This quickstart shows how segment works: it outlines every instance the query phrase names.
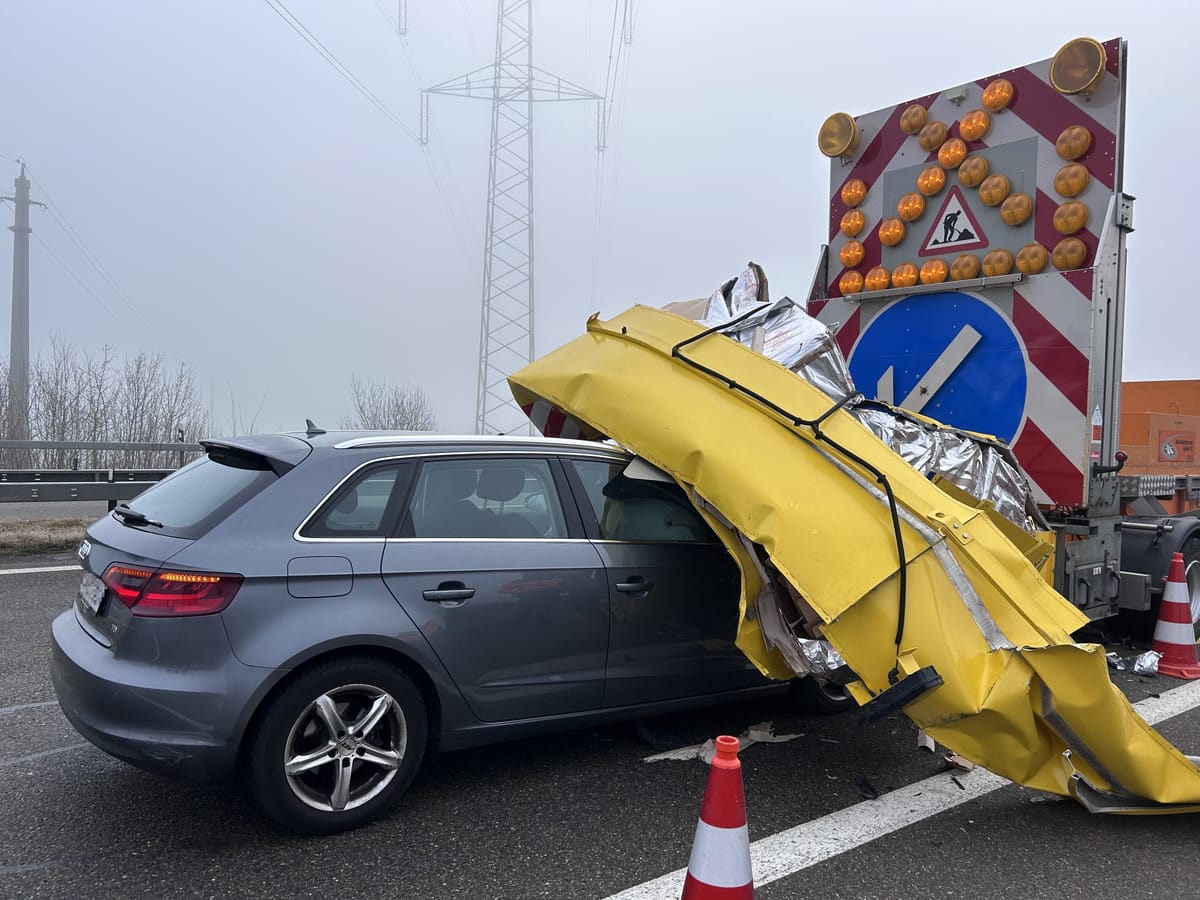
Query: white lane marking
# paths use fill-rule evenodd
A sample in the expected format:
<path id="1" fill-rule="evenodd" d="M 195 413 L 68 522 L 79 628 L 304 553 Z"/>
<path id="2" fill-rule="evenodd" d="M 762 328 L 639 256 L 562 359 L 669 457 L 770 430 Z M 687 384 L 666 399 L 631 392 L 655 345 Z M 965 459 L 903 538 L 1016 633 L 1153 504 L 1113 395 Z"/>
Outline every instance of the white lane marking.
<path id="1" fill-rule="evenodd" d="M 1008 780 L 977 767 L 970 775 L 944 773 L 781 832 L 751 843 L 751 856 L 755 887 L 760 887 L 982 796 L 1011 784 Z M 1200 706 L 1200 681 L 1194 681 L 1134 704 L 1134 708 L 1151 726 Z M 610 896 L 605 900 L 676 900 L 680 895 L 687 869 L 683 868 Z"/>
<path id="2" fill-rule="evenodd" d="M 40 567 L 32 568 L 6 569 L 0 569 L 0 575 L 18 575 L 44 573 L 52 572 L 77 571 L 82 567 L 74 563 L 73 565 Z"/>
<path id="3" fill-rule="evenodd" d="M 15 765 L 40 759 L 45 757 L 79 749 L 91 747 L 92 745 L 86 742 L 78 743 L 39 752 L 19 757 L 0 760 L 0 768 Z"/>
<path id="4" fill-rule="evenodd" d="M 0 707 L 0 715 L 6 714 L 28 709 L 45 707 L 58 705 L 56 700 L 43 701 L 12 705 L 5 707 Z"/>
<path id="5" fill-rule="evenodd" d="M 18 865 L 0 866 L 0 875 L 19 874 L 32 871 L 42 870 L 57 862 L 52 863 L 42 863 Z"/>

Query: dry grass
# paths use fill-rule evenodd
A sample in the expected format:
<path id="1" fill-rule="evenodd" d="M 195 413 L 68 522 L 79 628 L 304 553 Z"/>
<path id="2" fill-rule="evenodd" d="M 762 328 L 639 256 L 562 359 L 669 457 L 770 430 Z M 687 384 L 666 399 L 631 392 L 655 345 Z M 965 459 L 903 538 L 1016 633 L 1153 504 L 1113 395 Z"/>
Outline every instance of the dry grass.
<path id="1" fill-rule="evenodd" d="M 91 522 L 92 518 L 56 518 L 33 520 L 0 520 L 0 556 L 34 555 L 44 553 L 65 551 L 74 549 L 82 539 L 86 528 Z"/>

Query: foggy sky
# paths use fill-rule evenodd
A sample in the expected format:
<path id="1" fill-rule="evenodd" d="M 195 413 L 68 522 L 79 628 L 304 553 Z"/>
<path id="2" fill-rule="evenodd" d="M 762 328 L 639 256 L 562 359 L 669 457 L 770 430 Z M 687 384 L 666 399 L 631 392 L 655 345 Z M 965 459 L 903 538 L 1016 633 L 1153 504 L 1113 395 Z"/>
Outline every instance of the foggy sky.
<path id="1" fill-rule="evenodd" d="M 352 376 L 420 386 L 431 399 L 442 431 L 469 432 L 474 428 L 490 110 L 487 101 L 433 97 L 431 156 L 447 188 L 448 206 L 435 187 L 420 147 L 343 80 L 260 0 L 0 0 L 0 194 L 10 194 L 18 156 L 31 166 L 34 199 L 51 200 L 55 214 L 32 210 L 31 355 L 46 355 L 52 334 L 84 351 L 109 345 L 123 356 L 145 351 L 189 365 L 221 431 L 301 429 L 306 416 L 329 428 L 348 412 Z M 1124 380 L 1200 378 L 1191 332 L 1200 319 L 1187 278 L 1192 266 L 1194 151 L 1200 139 L 1189 75 L 1200 12 L 1183 0 L 1150 4 L 1013 2 L 967 5 L 868 0 L 838 5 L 782 0 L 639 0 L 628 69 L 617 90 L 598 210 L 594 103 L 546 103 L 534 109 L 536 350 L 543 353 L 581 334 L 588 314 L 705 295 L 752 259 L 765 266 L 774 296 L 806 297 L 827 225 L 828 161 L 816 150 L 816 129 L 835 110 L 859 114 L 1050 56 L 1072 36 L 1129 40 L 1124 189 L 1136 196 L 1127 285 Z M 375 0 L 284 0 L 293 13 L 406 124 L 416 129 L 419 89 L 489 63 L 494 52 L 496 0 L 409 0 L 407 38 L 399 38 Z M 534 63 L 599 93 L 604 87 L 613 5 L 612 0 L 534 0 Z M 0 256 L 0 356 L 8 355 L 11 238 L 4 232 Z M 109 286 L 57 222 L 68 221 L 121 290 Z M 0 224 L 11 225 L 12 205 L 3 205 Z"/>

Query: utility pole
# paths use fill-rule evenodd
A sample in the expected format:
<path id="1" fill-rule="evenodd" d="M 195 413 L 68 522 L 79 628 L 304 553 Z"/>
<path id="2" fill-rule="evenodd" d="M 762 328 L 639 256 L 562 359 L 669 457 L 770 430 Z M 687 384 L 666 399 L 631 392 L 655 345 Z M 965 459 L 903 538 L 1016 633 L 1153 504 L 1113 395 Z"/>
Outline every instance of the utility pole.
<path id="1" fill-rule="evenodd" d="M 530 423 L 513 403 L 506 376 L 532 360 L 534 351 L 533 142 L 533 103 L 545 101 L 583 100 L 602 101 L 602 96 L 533 66 L 532 0 L 498 0 L 495 59 L 491 64 L 429 88 L 422 93 L 420 141 L 428 142 L 429 94 L 440 94 L 492 101 L 491 139 L 476 414 L 476 428 L 479 433 L 528 433 Z"/>
<path id="2" fill-rule="evenodd" d="M 10 346 L 8 380 L 8 410 L 7 435 L 9 440 L 29 440 L 29 237 L 32 231 L 29 222 L 29 209 L 31 205 L 46 206 L 30 199 L 30 182 L 25 173 L 25 164 L 21 162 L 21 171 L 15 182 L 15 195 L 1 198 L 14 204 L 14 224 L 9 228 L 13 233 L 12 298 Z"/>

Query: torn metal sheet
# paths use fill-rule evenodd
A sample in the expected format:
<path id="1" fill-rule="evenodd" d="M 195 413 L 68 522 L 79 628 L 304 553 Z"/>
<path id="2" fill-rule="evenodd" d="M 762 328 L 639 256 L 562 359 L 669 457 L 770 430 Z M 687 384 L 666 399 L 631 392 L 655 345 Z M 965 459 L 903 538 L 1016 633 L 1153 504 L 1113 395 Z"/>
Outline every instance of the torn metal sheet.
<path id="1" fill-rule="evenodd" d="M 609 321 L 589 319 L 586 335 L 537 360 L 509 378 L 515 399 L 548 434 L 558 431 L 546 422 L 564 423 L 578 433 L 610 437 L 672 476 L 703 503 L 698 505 L 738 563 L 743 579 L 738 645 L 764 673 L 781 679 L 794 676 L 787 656 L 764 635 L 759 601 L 768 595 L 796 615 L 779 617 L 796 634 L 827 640 L 861 680 L 848 686 L 861 704 L 935 669 L 941 683 L 906 701 L 903 711 L 936 742 L 962 757 L 1023 785 L 1078 799 L 1102 811 L 1175 812 L 1200 810 L 1200 769 L 1140 718 L 1109 679 L 1102 647 L 1073 642 L 1071 634 L 1088 620 L 1051 588 L 1037 566 L 1036 538 L 950 483 L 930 481 L 821 390 L 750 348 L 668 312 L 638 306 Z M 786 586 L 764 593 L 764 575 Z"/>
<path id="2" fill-rule="evenodd" d="M 664 751 L 645 758 L 643 762 L 654 762 L 667 760 L 676 761 L 699 759 L 707 765 L 711 763 L 716 754 L 715 740 L 711 738 L 702 743 Z M 742 750 L 754 743 L 779 743 L 791 741 L 804 736 L 803 733 L 775 734 L 773 721 L 764 721 L 748 728 L 738 737 L 739 749 Z"/>

